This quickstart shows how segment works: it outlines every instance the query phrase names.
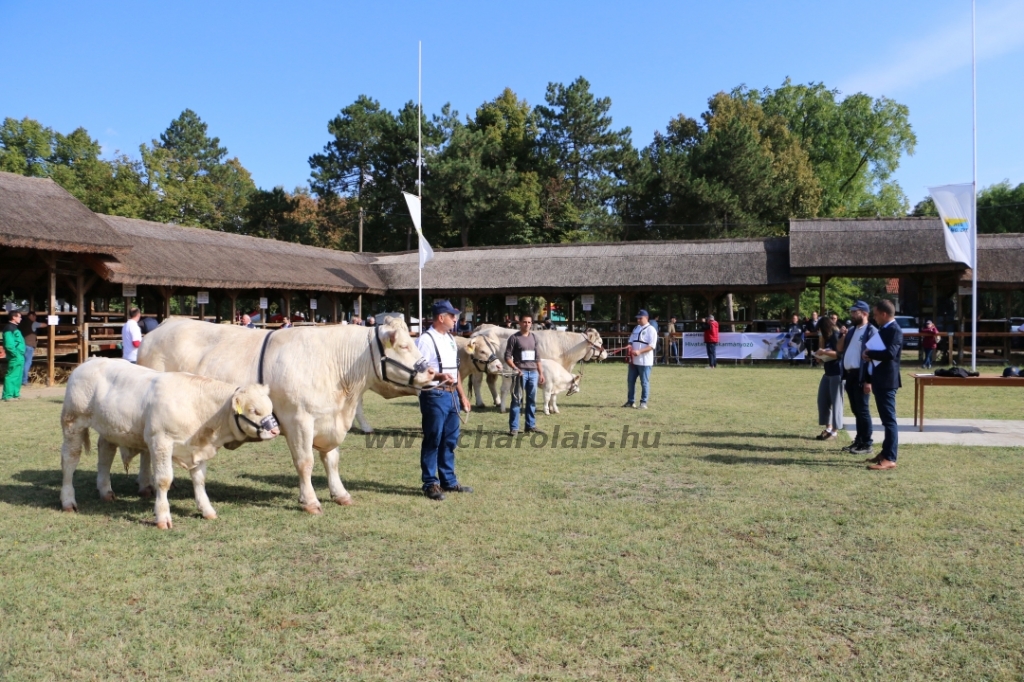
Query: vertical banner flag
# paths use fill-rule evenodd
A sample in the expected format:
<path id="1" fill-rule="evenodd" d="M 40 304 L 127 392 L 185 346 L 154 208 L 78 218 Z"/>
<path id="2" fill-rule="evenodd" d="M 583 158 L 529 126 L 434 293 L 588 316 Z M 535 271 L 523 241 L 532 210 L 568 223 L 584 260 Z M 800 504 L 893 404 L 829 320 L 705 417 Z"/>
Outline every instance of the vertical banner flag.
<path id="1" fill-rule="evenodd" d="M 405 192 L 403 192 L 414 226 L 418 235 L 419 247 L 419 268 L 422 269 L 426 263 L 434 259 L 434 252 L 425 238 L 421 229 L 421 201 L 419 197 Z"/>
<path id="2" fill-rule="evenodd" d="M 928 188 L 943 223 L 947 255 L 951 260 L 964 263 L 973 270 L 975 266 L 973 259 L 973 247 L 976 237 L 976 226 L 970 223 L 974 196 L 974 186 L 970 183 Z"/>

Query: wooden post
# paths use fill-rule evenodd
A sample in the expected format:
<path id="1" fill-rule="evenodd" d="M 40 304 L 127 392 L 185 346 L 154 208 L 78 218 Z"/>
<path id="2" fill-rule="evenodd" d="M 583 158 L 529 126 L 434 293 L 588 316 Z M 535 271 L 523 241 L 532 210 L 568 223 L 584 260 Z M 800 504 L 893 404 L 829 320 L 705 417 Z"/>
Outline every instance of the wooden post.
<path id="1" fill-rule="evenodd" d="M 80 271 L 76 276 L 75 280 L 77 316 L 76 322 L 78 330 L 79 342 L 79 363 L 84 362 L 88 357 L 88 332 L 86 324 L 85 311 L 85 277 Z"/>
<path id="2" fill-rule="evenodd" d="M 957 322 L 956 329 L 961 333 L 958 335 L 957 354 L 957 364 L 962 366 L 964 358 L 964 340 L 962 335 L 964 330 L 964 306 L 963 297 L 959 293 L 959 283 L 957 283 Z"/>
<path id="3" fill-rule="evenodd" d="M 569 331 L 575 331 L 575 295 L 570 295 L 570 316 Z"/>
<path id="4" fill-rule="evenodd" d="M 823 317 L 827 314 L 826 305 L 826 287 L 829 277 L 825 276 L 820 276 L 819 301 L 819 316 Z"/>
<path id="5" fill-rule="evenodd" d="M 1004 292 L 1004 305 L 1005 331 L 1007 335 L 1004 338 L 1004 361 L 1008 364 L 1010 363 L 1011 341 L 1010 333 L 1012 324 L 1011 319 L 1012 291 L 1008 290 Z"/>
<path id="6" fill-rule="evenodd" d="M 800 302 L 801 292 L 794 292 L 793 295 L 794 303 L 794 307 L 793 314 L 800 315 Z"/>
<path id="7" fill-rule="evenodd" d="M 756 333 L 758 331 L 756 327 L 756 321 L 758 316 L 757 305 L 757 295 L 753 294 L 751 297 L 751 314 L 750 312 L 751 325 L 749 331 Z"/>
<path id="8" fill-rule="evenodd" d="M 55 339 L 57 331 L 56 325 L 49 325 L 47 365 L 48 363 L 47 386 L 53 386 L 55 379 Z M 56 268 L 56 258 L 52 256 L 52 259 L 48 259 L 49 279 L 49 292 L 48 315 L 55 315 L 57 311 L 56 308 L 56 283 L 57 279 Z"/>
<path id="9" fill-rule="evenodd" d="M 291 304 L 292 292 L 290 291 L 283 292 L 284 316 L 284 322 L 290 322 L 291 318 Z"/>
<path id="10" fill-rule="evenodd" d="M 734 312 L 733 293 L 726 293 L 727 314 L 729 323 L 729 332 L 735 332 L 734 317 Z"/>
<path id="11" fill-rule="evenodd" d="M 236 324 L 237 318 L 237 300 L 239 292 L 235 290 L 228 290 L 227 294 L 230 300 L 230 324 Z"/>

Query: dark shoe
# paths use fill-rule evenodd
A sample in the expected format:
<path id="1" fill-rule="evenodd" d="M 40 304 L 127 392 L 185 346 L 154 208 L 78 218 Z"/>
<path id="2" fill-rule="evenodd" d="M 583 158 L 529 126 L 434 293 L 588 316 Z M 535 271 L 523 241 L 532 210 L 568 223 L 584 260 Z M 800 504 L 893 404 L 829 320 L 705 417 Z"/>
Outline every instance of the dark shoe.
<path id="1" fill-rule="evenodd" d="M 458 493 L 472 493 L 473 489 L 471 487 L 460 485 L 462 484 L 456 484 L 455 486 L 449 487 L 444 487 L 441 489 L 445 492 Z"/>
<path id="2" fill-rule="evenodd" d="M 860 445 L 859 447 L 851 449 L 849 453 L 856 455 L 869 455 L 873 453 L 871 446 Z"/>
<path id="3" fill-rule="evenodd" d="M 424 495 L 433 500 L 437 501 L 441 501 L 445 499 L 445 496 L 440 486 L 436 484 L 426 487 L 423 491 Z"/>
<path id="4" fill-rule="evenodd" d="M 877 455 L 877 456 L 863 460 L 865 464 L 879 464 L 882 460 L 881 455 Z"/>
<path id="5" fill-rule="evenodd" d="M 822 432 L 815 437 L 815 439 L 820 441 L 827 440 L 830 434 L 827 430 L 823 430 Z"/>
<path id="6" fill-rule="evenodd" d="M 897 467 L 897 463 L 894 461 L 886 459 L 869 465 L 867 469 L 874 471 L 881 471 L 893 469 Z"/>
<path id="7" fill-rule="evenodd" d="M 507 433 L 508 436 L 514 437 L 519 434 L 518 430 L 512 429 L 510 429 Z"/>
<path id="8" fill-rule="evenodd" d="M 856 441 L 842 448 L 841 451 L 851 453 L 856 449 L 858 449 L 862 447 L 860 443 Z"/>
<path id="9" fill-rule="evenodd" d="M 624 408 L 632 408 L 634 407 L 634 403 L 628 401 L 621 406 Z"/>
<path id="10" fill-rule="evenodd" d="M 545 435 L 545 432 L 539 429 L 535 428 L 527 428 L 525 432 L 528 433 L 534 433 L 538 434 Z"/>

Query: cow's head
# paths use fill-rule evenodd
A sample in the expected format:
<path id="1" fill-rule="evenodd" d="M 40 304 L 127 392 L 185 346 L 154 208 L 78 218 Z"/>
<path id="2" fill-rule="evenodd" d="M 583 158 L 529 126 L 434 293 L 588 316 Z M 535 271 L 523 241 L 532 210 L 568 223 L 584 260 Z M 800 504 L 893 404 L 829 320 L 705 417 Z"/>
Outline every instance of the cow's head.
<path id="1" fill-rule="evenodd" d="M 249 440 L 269 440 L 279 435 L 280 429 L 276 419 L 273 414 L 273 407 L 269 394 L 269 386 L 260 384 L 252 384 L 236 389 L 231 399 L 232 415 L 236 428 Z"/>
<path id="2" fill-rule="evenodd" d="M 501 374 L 503 370 L 503 364 L 498 352 L 501 347 L 499 339 L 493 333 L 483 333 L 472 337 L 466 349 L 471 358 L 474 365 L 479 371 L 491 374 Z"/>
<path id="3" fill-rule="evenodd" d="M 572 380 L 568 389 L 565 396 L 572 396 L 580 391 L 580 383 L 583 375 L 582 373 L 573 376 Z"/>
<path id="4" fill-rule="evenodd" d="M 381 357 L 376 360 L 379 364 L 379 377 L 386 383 L 420 389 L 433 380 L 435 371 L 427 366 L 426 362 L 413 340 L 403 320 L 399 318 L 389 318 L 386 323 L 373 329 L 376 339 L 371 339 L 371 343 L 376 342 Z"/>
<path id="5" fill-rule="evenodd" d="M 584 335 L 590 347 L 587 354 L 582 360 L 586 362 L 595 361 L 602 361 L 608 358 L 607 350 L 603 346 L 603 340 L 597 330 L 593 328 L 589 328 L 585 331 Z"/>

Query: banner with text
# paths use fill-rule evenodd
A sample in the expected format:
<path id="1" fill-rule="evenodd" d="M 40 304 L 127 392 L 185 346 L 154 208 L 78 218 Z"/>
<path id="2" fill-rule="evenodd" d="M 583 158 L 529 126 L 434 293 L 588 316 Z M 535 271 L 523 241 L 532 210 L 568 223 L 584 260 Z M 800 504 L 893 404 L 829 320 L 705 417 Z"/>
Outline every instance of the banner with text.
<path id="1" fill-rule="evenodd" d="M 798 336 L 794 339 L 785 333 L 720 333 L 716 353 L 718 359 L 773 359 L 786 360 L 805 359 L 802 339 Z M 687 359 L 697 359 L 708 357 L 702 332 L 688 332 L 683 335 L 683 357 Z"/>

